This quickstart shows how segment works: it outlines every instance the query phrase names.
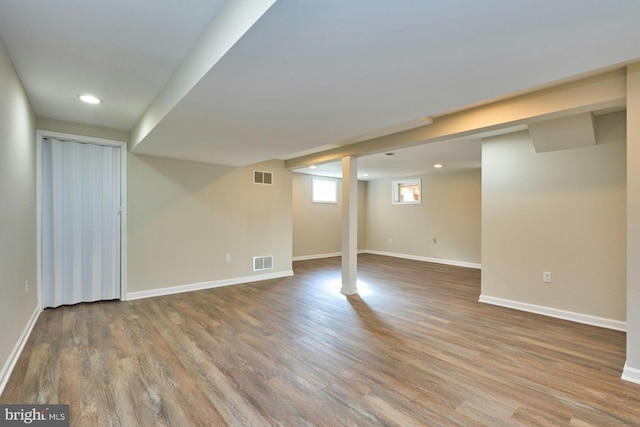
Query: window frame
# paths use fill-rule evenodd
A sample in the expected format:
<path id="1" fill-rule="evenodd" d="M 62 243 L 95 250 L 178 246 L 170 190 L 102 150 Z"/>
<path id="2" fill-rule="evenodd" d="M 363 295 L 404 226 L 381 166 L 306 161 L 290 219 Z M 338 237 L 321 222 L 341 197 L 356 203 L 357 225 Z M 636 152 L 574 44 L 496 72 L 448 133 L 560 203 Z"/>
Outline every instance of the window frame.
<path id="1" fill-rule="evenodd" d="M 422 203 L 422 199 L 421 178 L 414 178 L 412 179 L 405 179 L 392 181 L 392 205 L 414 205 Z M 402 201 L 401 198 L 401 192 L 400 188 L 404 186 L 417 186 L 417 192 L 418 200 Z"/>
<path id="2" fill-rule="evenodd" d="M 323 177 L 317 177 L 313 176 L 311 182 L 311 199 L 312 203 L 327 204 L 338 204 L 338 183 L 336 179 L 329 178 Z M 316 199 L 316 195 L 315 186 L 316 181 L 328 182 L 333 184 L 334 200 Z"/>

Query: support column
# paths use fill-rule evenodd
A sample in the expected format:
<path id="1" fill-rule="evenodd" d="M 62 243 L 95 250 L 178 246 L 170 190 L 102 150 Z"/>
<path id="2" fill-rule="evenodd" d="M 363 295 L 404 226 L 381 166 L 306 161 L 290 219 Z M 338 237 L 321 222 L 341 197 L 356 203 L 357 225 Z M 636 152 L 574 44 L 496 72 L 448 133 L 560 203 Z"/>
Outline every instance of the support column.
<path id="1" fill-rule="evenodd" d="M 640 119 L 640 62 L 627 66 L 627 261 L 627 358 L 622 378 L 629 381 L 640 383 Z"/>
<path id="2" fill-rule="evenodd" d="M 341 293 L 347 295 L 357 294 L 357 231 L 358 227 L 357 220 L 358 185 L 357 180 L 357 157 L 352 156 L 342 158 L 342 284 Z"/>

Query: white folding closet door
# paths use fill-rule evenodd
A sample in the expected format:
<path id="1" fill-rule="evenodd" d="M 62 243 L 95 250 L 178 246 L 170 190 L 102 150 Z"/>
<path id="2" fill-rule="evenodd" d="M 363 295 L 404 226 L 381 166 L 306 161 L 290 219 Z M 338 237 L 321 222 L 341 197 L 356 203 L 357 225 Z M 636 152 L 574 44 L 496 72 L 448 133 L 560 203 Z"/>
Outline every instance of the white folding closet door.
<path id="1" fill-rule="evenodd" d="M 44 307 L 49 307 L 101 300 L 116 299 L 120 297 L 120 147 L 91 144 L 45 138 L 42 144 L 42 278 Z"/>

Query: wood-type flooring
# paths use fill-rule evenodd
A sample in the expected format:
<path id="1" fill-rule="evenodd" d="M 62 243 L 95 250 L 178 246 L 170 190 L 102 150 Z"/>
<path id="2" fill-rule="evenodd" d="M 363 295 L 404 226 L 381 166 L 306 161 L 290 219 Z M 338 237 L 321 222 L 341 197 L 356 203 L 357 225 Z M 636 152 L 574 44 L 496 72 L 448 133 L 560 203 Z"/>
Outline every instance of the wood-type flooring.
<path id="1" fill-rule="evenodd" d="M 640 386 L 619 379 L 625 362 L 625 333 L 619 332 L 479 303 L 480 270 L 370 255 L 359 256 L 360 296 L 346 297 L 340 294 L 340 258 L 332 258 L 294 262 L 294 277 L 126 302 L 115 301 L 73 305 L 43 311 L 2 395 L 0 403 L 70 403 L 71 426 L 378 426 L 640 426 Z"/>

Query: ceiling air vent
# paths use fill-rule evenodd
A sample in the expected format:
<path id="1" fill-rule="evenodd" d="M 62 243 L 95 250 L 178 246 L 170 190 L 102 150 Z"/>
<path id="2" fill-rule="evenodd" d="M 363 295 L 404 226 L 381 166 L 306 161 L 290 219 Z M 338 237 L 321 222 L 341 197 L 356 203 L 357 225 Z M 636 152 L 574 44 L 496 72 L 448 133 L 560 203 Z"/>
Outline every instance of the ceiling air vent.
<path id="1" fill-rule="evenodd" d="M 272 185 L 273 181 L 273 176 L 272 172 L 260 171 L 254 170 L 253 172 L 254 180 L 254 184 L 257 184 Z"/>
<path id="2" fill-rule="evenodd" d="M 256 271 L 260 271 L 264 270 L 273 269 L 273 256 L 271 255 L 269 256 L 253 257 L 253 270 Z"/>

